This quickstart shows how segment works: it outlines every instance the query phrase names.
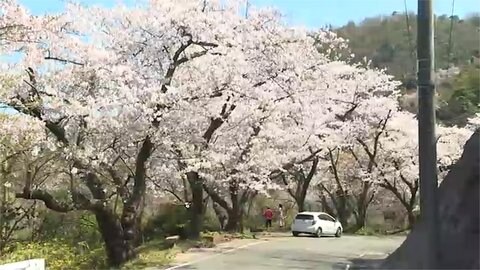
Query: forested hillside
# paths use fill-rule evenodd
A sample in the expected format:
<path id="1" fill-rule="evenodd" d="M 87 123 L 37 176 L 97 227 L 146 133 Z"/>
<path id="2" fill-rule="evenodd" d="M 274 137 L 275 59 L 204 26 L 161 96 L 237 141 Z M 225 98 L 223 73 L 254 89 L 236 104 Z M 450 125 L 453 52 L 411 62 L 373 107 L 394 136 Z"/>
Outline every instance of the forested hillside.
<path id="1" fill-rule="evenodd" d="M 438 119 L 446 124 L 453 124 L 464 125 L 468 117 L 478 112 L 479 90 L 479 76 L 480 70 L 478 69 L 479 49 L 480 17 L 477 13 L 463 18 L 456 16 L 441 15 L 436 17 L 435 26 L 435 68 L 444 75 L 438 82 Z M 416 14 L 394 13 L 389 16 L 380 16 L 366 19 L 358 25 L 352 22 L 336 30 L 339 35 L 349 40 L 350 47 L 355 56 L 354 60 L 359 61 L 365 57 L 371 60 L 374 67 L 387 68 L 388 72 L 404 83 L 404 88 L 407 93 L 403 107 L 412 111 L 416 111 L 415 96 L 410 93 L 415 89 L 416 59 Z M 458 67 L 447 72 L 441 72 L 453 66 Z"/>
<path id="2" fill-rule="evenodd" d="M 349 39 L 349 43 L 352 50 L 355 54 L 358 61 L 365 56 L 372 60 L 372 64 L 377 67 L 384 67 L 388 68 L 389 72 L 394 75 L 399 79 L 410 78 L 415 75 L 414 69 L 416 65 L 415 61 L 416 45 L 416 18 L 415 14 L 404 15 L 395 13 L 390 16 L 369 18 L 358 24 L 351 22 L 337 30 L 340 36 Z M 448 15 L 437 16 L 435 27 L 435 45 L 436 55 L 435 64 L 437 69 L 445 69 L 451 64 L 458 66 L 462 66 L 469 63 L 472 57 L 478 53 L 479 43 L 479 36 L 480 18 L 477 14 L 461 19 L 456 16 L 451 19 Z"/>

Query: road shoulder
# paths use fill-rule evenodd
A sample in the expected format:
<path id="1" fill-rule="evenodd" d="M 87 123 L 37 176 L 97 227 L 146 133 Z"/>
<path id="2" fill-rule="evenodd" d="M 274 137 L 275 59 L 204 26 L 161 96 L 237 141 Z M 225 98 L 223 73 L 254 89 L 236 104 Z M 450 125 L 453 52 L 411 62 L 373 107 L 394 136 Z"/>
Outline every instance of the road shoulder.
<path id="1" fill-rule="evenodd" d="M 179 268 L 188 265 L 213 258 L 220 255 L 232 252 L 255 245 L 266 243 L 271 240 L 265 238 L 258 239 L 235 239 L 231 241 L 218 244 L 212 248 L 192 248 L 184 252 L 176 254 L 176 255 L 172 262 L 164 270 L 171 270 Z"/>

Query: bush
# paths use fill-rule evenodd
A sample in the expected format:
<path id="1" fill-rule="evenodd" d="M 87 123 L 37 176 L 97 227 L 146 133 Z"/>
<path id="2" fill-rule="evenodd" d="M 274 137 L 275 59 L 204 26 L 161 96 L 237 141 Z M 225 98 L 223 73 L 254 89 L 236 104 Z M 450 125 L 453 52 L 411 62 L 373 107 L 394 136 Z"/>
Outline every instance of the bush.
<path id="1" fill-rule="evenodd" d="M 210 207 L 206 212 L 204 216 L 203 223 L 203 227 L 204 231 L 220 231 L 221 229 L 220 224 L 218 218 L 215 213 Z"/>
<path id="2" fill-rule="evenodd" d="M 98 227 L 94 215 L 90 213 L 86 212 L 57 213 L 52 211 L 47 210 L 41 214 L 41 220 L 39 221 L 41 225 L 37 230 L 35 240 L 42 242 L 43 241 L 48 241 L 54 238 L 61 238 L 63 242 L 67 242 L 73 245 L 77 245 L 80 241 L 90 248 L 97 248 L 102 246 L 102 237 L 98 230 Z"/>
<path id="3" fill-rule="evenodd" d="M 45 259 L 47 269 L 52 270 L 62 270 L 67 269 L 71 270 L 80 269 L 105 269 L 105 255 L 102 248 L 94 251 L 82 254 L 79 250 L 63 241 L 56 240 L 45 242 L 33 242 L 25 244 L 19 243 L 14 246 L 12 252 L 6 254 L 0 258 L 0 263 L 3 264 L 27 260 L 41 258 Z"/>
<path id="4" fill-rule="evenodd" d="M 384 228 L 378 227 L 364 227 L 362 228 L 356 232 L 354 233 L 357 235 L 371 236 L 380 235 L 386 235 L 387 233 L 387 232 Z"/>
<path id="5" fill-rule="evenodd" d="M 142 229 L 144 239 L 147 241 L 153 240 L 152 239 L 175 235 L 179 235 L 182 239 L 186 238 L 189 219 L 188 210 L 182 205 L 164 205 L 159 211 L 159 213 L 148 220 L 144 226 L 143 231 Z"/>

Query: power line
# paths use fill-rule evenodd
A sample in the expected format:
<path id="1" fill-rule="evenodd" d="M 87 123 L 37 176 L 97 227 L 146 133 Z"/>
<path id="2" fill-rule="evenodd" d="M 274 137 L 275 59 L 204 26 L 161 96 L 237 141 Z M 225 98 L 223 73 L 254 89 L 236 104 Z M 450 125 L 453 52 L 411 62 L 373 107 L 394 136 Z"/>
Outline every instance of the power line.
<path id="1" fill-rule="evenodd" d="M 455 4 L 455 0 L 452 0 L 452 4 L 450 22 L 449 40 L 448 47 L 448 52 L 447 56 L 448 56 L 447 68 L 450 66 L 452 58 L 453 42 L 453 38 L 454 20 L 454 14 Z"/>
<path id="2" fill-rule="evenodd" d="M 414 63 L 412 69 L 412 73 L 415 74 L 416 65 L 415 61 L 414 52 L 414 48 L 412 35 L 411 30 L 410 20 L 408 12 L 407 2 L 408 1 L 404 0 L 404 4 L 405 14 L 406 24 L 408 36 L 408 40 L 410 49 L 410 56 L 413 63 Z"/>

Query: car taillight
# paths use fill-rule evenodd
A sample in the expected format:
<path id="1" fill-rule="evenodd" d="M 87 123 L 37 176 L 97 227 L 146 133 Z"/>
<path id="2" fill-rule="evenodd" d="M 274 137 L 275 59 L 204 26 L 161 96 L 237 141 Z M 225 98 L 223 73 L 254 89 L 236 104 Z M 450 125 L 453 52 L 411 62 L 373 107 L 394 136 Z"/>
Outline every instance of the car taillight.
<path id="1" fill-rule="evenodd" d="M 312 225 L 315 225 L 316 224 L 316 220 L 313 220 L 312 223 Z"/>

